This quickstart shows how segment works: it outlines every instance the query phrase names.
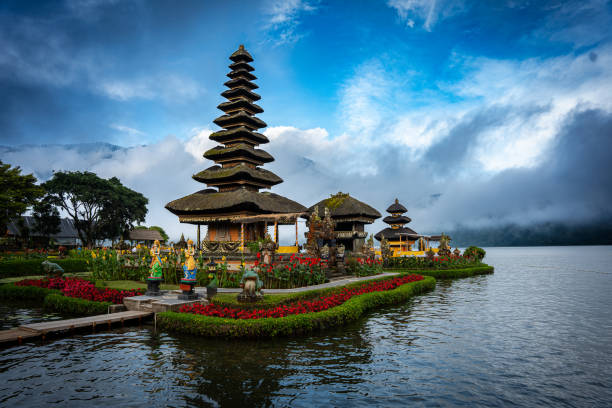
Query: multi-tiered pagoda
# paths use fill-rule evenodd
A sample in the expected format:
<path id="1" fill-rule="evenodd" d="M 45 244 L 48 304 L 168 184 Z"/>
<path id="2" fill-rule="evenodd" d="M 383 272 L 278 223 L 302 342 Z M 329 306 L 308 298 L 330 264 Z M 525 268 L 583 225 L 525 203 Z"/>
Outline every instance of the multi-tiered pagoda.
<path id="1" fill-rule="evenodd" d="M 297 202 L 270 192 L 260 192 L 259 189 L 267 189 L 284 181 L 275 174 L 259 166 L 271 162 L 275 159 L 266 151 L 256 148 L 261 144 L 269 143 L 268 138 L 257 131 L 268 125 L 254 115 L 264 111 L 256 102 L 262 98 L 252 90 L 259 88 L 253 81 L 257 78 L 251 73 L 255 70 L 249 63 L 254 60 L 242 45 L 229 57 L 232 62 L 228 67 L 232 70 L 226 75 L 231 79 L 224 83 L 229 89 L 220 94 L 228 100 L 217 107 L 225 113 L 213 121 L 223 130 L 212 133 L 208 138 L 220 144 L 204 153 L 204 157 L 215 162 L 216 164 L 194 175 L 194 179 L 211 187 L 171 202 L 166 205 L 167 209 L 178 216 L 180 222 L 208 226 L 207 242 L 241 242 L 263 238 L 265 233 L 265 215 L 281 216 L 285 214 L 299 214 L 307 209 Z M 263 216 L 260 221 L 256 216 Z"/>
<path id="2" fill-rule="evenodd" d="M 390 248 L 394 253 L 399 252 L 410 251 L 411 247 L 420 236 L 420 235 L 413 230 L 404 225 L 411 222 L 411 218 L 404 215 L 407 211 L 407 210 L 396 198 L 394 203 L 385 210 L 392 215 L 386 216 L 382 221 L 391 226 L 382 230 L 375 235 L 375 238 L 380 242 L 384 237 L 389 243 Z"/>

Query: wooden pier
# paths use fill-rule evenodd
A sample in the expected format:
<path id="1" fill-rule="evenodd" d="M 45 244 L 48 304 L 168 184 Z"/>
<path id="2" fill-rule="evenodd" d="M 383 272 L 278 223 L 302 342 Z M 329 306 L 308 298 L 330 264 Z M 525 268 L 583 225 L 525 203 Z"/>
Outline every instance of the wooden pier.
<path id="1" fill-rule="evenodd" d="M 122 312 L 79 318 L 64 320 L 60 320 L 38 323 L 23 325 L 17 328 L 0 331 L 0 347 L 16 343 L 20 343 L 25 340 L 40 337 L 44 340 L 48 334 L 55 334 L 65 332 L 71 332 L 77 329 L 90 328 L 94 331 L 99 330 L 110 329 L 114 323 L 119 323 L 123 324 L 136 321 L 141 322 L 145 319 L 152 316 L 153 312 L 137 311 Z"/>

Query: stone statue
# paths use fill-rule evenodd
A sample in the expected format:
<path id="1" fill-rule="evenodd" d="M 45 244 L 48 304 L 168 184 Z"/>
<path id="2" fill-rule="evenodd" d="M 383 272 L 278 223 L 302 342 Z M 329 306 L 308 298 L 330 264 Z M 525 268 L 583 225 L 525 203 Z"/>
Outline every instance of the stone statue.
<path id="1" fill-rule="evenodd" d="M 50 276 L 53 274 L 56 277 L 60 277 L 63 275 L 64 271 L 58 264 L 50 262 L 46 260 L 41 263 L 44 273 Z"/>
<path id="2" fill-rule="evenodd" d="M 383 237 L 381 241 L 381 256 L 383 259 L 385 261 L 392 257 L 392 251 L 391 251 L 389 243 L 387 239 Z"/>
<path id="3" fill-rule="evenodd" d="M 439 244 L 438 256 L 449 256 L 451 252 L 449 246 L 450 238 L 442 232 L 440 239 Z"/>
<path id="4" fill-rule="evenodd" d="M 162 264 L 160 256 L 160 244 L 159 240 L 155 240 L 150 252 L 151 257 L 152 255 L 152 259 L 150 267 L 150 272 L 149 279 L 162 279 L 163 274 L 162 273 Z"/>
<path id="5" fill-rule="evenodd" d="M 329 246 L 326 243 L 320 250 L 321 255 L 321 259 L 325 260 L 329 260 L 330 252 Z"/>
<path id="6" fill-rule="evenodd" d="M 240 282 L 240 286 L 243 290 L 238 296 L 237 300 L 241 302 L 254 302 L 264 297 L 261 291 L 263 284 L 258 275 L 254 270 L 249 269 L 245 271 L 242 277 Z"/>
<path id="7" fill-rule="evenodd" d="M 455 256 L 459 256 L 461 255 L 461 251 L 457 248 L 456 247 L 454 251 L 453 252 L 453 253 Z"/>
<path id="8" fill-rule="evenodd" d="M 344 260 L 345 254 L 345 246 L 342 244 L 340 244 L 337 248 L 337 260 L 341 262 L 345 261 Z"/>
<path id="9" fill-rule="evenodd" d="M 190 238 L 187 242 L 187 248 L 184 250 L 186 259 L 184 264 L 183 269 L 184 275 L 182 281 L 189 282 L 196 282 L 196 276 L 197 270 L 196 263 L 194 257 L 195 253 L 195 249 L 193 246 L 193 242 Z"/>

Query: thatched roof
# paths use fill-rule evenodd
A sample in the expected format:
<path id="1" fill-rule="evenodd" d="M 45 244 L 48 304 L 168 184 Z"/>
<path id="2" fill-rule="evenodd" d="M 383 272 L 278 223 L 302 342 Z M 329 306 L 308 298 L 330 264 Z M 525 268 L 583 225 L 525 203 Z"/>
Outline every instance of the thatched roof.
<path id="1" fill-rule="evenodd" d="M 256 93 L 252 92 L 246 87 L 241 86 L 235 88 L 229 89 L 221 93 L 221 97 L 222 96 L 228 99 L 233 99 L 239 97 L 243 97 L 251 101 L 256 101 L 261 99 L 261 96 Z"/>
<path id="2" fill-rule="evenodd" d="M 239 188 L 233 191 L 221 192 L 211 189 L 206 189 L 168 203 L 165 208 L 177 215 L 190 214 L 212 215 L 237 213 L 242 212 L 250 212 L 256 214 L 293 213 L 306 211 L 306 207 L 285 197 L 269 192 L 258 192 L 243 188 Z"/>
<path id="3" fill-rule="evenodd" d="M 65 239 L 63 238 L 72 239 L 79 239 L 78 234 L 76 229 L 75 229 L 73 220 L 68 218 L 60 218 L 59 232 L 55 234 L 51 234 L 50 236 L 55 239 Z M 43 236 L 36 230 L 36 225 L 34 217 L 30 216 L 22 216 L 23 225 L 28 228 L 29 234 L 32 237 L 39 237 Z M 19 236 L 21 233 L 17 219 L 8 222 L 7 227 L 7 232 L 9 236 Z"/>
<path id="4" fill-rule="evenodd" d="M 235 88 L 233 87 L 243 86 L 252 90 L 253 89 L 257 89 L 258 85 L 252 82 L 241 76 L 234 78 L 227 81 L 223 84 L 229 88 Z"/>
<path id="5" fill-rule="evenodd" d="M 283 180 L 272 172 L 261 168 L 252 168 L 243 163 L 242 163 L 235 166 L 223 168 L 217 165 L 211 167 L 192 176 L 197 181 L 213 185 L 217 183 L 223 183 L 240 180 L 251 181 L 271 186 L 281 183 Z"/>
<path id="6" fill-rule="evenodd" d="M 248 69 L 242 68 L 234 70 L 225 75 L 231 78 L 237 78 L 241 77 L 248 80 L 252 81 L 258 79 L 255 75 L 250 72 L 254 70 L 254 68 L 247 64 L 243 64 L 247 66 L 251 69 Z M 236 64 L 234 64 L 230 65 L 230 69 L 231 67 Z"/>
<path id="7" fill-rule="evenodd" d="M 390 213 L 403 213 L 407 212 L 407 210 L 403 205 L 399 203 L 398 199 L 396 198 L 394 203 L 390 206 L 388 207 L 386 211 Z"/>
<path id="8" fill-rule="evenodd" d="M 262 144 L 269 143 L 269 139 L 264 135 L 260 133 L 252 131 L 246 127 L 242 126 L 233 128 L 212 133 L 209 137 L 209 139 L 216 141 L 220 143 L 226 143 L 238 141 L 242 141 L 249 142 L 254 145 L 258 144 Z"/>
<path id="9" fill-rule="evenodd" d="M 218 105 L 217 108 L 225 112 L 232 111 L 239 109 L 243 109 L 253 114 L 262 113 L 265 111 L 261 107 L 256 104 L 252 103 L 247 99 L 242 97 L 234 100 L 225 102 Z"/>
<path id="10" fill-rule="evenodd" d="M 260 163 L 265 163 L 274 161 L 274 158 L 268 153 L 263 150 L 255 149 L 250 145 L 245 143 L 239 143 L 239 144 L 229 147 L 218 146 L 208 150 L 204 153 L 204 157 L 213 161 L 226 160 L 234 158 L 247 157 L 252 159 Z"/>
<path id="11" fill-rule="evenodd" d="M 411 222 L 411 218 L 404 216 L 386 216 L 382 221 L 388 224 L 405 224 Z"/>
<path id="12" fill-rule="evenodd" d="M 244 71 L 251 72 L 255 70 L 252 66 L 245 62 L 236 62 L 229 65 L 229 68 L 232 69 L 232 72 Z"/>
<path id="13" fill-rule="evenodd" d="M 128 239 L 138 241 L 152 241 L 156 240 L 163 241 L 163 239 L 159 231 L 155 230 L 143 229 L 134 229 L 129 232 Z"/>
<path id="14" fill-rule="evenodd" d="M 252 129 L 264 128 L 268 125 L 260 119 L 247 113 L 243 111 L 239 111 L 229 114 L 223 115 L 212 121 L 220 127 L 228 128 L 234 126 L 245 126 Z"/>
<path id="15" fill-rule="evenodd" d="M 440 241 L 440 240 L 442 236 L 440 235 L 433 235 L 428 238 L 432 241 Z M 447 235 L 447 236 L 449 240 L 449 241 L 453 239 L 451 237 Z"/>
<path id="16" fill-rule="evenodd" d="M 388 240 L 396 241 L 400 241 L 400 233 L 402 237 L 402 240 L 406 240 L 406 234 L 410 238 L 416 239 L 421 236 L 413 230 L 409 228 L 405 227 L 395 229 L 388 227 L 374 235 L 374 238 L 381 242 L 383 237 Z"/>
<path id="17" fill-rule="evenodd" d="M 362 222 L 372 223 L 376 219 L 381 217 L 381 214 L 374 208 L 354 198 L 347 194 L 340 192 L 315 204 L 308 209 L 309 214 L 313 212 L 315 207 L 318 207 L 319 217 L 323 217 L 325 207 L 329 208 L 332 219 L 342 219 L 342 221 L 358 220 Z"/>
<path id="18" fill-rule="evenodd" d="M 238 62 L 252 62 L 253 60 L 252 56 L 248 53 L 244 47 L 244 45 L 240 45 L 238 50 L 237 50 L 229 57 L 231 61 Z"/>

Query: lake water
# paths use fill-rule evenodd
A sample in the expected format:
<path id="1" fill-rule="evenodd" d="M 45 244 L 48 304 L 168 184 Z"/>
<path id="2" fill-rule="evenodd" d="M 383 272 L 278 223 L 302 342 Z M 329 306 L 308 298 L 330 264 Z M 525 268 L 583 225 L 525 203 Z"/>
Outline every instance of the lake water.
<path id="1" fill-rule="evenodd" d="M 349 325 L 305 337 L 254 341 L 206 339 L 157 332 L 151 327 L 136 327 L 66 338 L 43 345 L 36 343 L 0 350 L 0 406 L 206 406 L 288 406 L 297 407 L 342 406 L 499 406 L 612 407 L 612 247 L 589 247 L 487 248 L 486 262 L 496 267 L 495 274 L 438 283 L 436 290 L 403 304 L 378 310 Z M 0 317 L 5 327 L 49 317 L 38 311 L 9 305 L 0 308 Z"/>

